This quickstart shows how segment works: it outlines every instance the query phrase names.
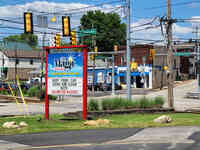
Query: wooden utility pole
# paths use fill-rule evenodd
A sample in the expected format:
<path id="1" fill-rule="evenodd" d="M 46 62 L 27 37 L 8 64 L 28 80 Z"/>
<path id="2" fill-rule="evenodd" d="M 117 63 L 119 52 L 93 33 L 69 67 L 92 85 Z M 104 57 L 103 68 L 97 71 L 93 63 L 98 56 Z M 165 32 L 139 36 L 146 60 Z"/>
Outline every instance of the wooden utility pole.
<path id="1" fill-rule="evenodd" d="M 167 75 L 168 85 L 168 105 L 171 109 L 172 108 L 174 107 L 174 103 L 173 88 L 174 84 L 173 73 L 173 55 L 172 38 L 172 26 L 173 22 L 171 18 L 171 0 L 167 0 L 167 32 L 166 30 L 167 34 L 167 47 L 168 53 L 167 57 L 168 71 Z"/>

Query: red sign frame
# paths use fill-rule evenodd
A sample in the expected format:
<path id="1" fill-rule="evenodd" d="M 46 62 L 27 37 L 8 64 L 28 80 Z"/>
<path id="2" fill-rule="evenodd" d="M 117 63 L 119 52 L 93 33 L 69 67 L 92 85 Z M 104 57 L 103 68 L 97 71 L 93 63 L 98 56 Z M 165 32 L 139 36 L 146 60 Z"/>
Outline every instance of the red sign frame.
<path id="1" fill-rule="evenodd" d="M 44 51 L 45 49 L 46 55 L 45 61 L 46 65 L 46 69 L 45 82 L 45 119 L 48 120 L 49 118 L 49 101 L 47 92 L 48 88 L 48 55 L 50 50 L 55 49 L 53 50 L 57 49 L 62 50 L 60 49 L 69 48 L 83 48 L 83 103 L 82 108 L 83 108 L 82 112 L 82 116 L 85 121 L 87 118 L 87 80 L 88 64 L 88 60 L 87 45 L 71 45 L 73 46 L 68 46 L 52 47 L 43 47 Z"/>

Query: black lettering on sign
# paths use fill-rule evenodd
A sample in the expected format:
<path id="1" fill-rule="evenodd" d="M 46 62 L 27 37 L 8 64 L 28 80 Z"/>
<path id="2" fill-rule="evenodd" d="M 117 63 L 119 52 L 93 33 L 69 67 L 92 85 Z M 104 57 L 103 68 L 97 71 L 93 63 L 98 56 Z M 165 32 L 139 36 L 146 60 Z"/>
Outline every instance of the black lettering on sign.
<path id="1" fill-rule="evenodd" d="M 52 86 L 60 86 L 59 79 L 52 79 Z"/>
<path id="2" fill-rule="evenodd" d="M 68 84 L 67 86 L 68 80 L 69 79 L 61 79 L 61 89 L 63 89 L 67 90 L 68 88 Z"/>

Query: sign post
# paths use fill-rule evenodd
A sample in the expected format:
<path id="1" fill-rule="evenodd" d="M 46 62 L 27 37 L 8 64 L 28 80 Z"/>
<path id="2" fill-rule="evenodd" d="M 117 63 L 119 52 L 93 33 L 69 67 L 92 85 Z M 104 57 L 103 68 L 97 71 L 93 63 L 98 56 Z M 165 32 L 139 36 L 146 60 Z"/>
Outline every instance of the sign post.
<path id="1" fill-rule="evenodd" d="M 82 95 L 83 97 L 83 119 L 86 120 L 87 118 L 87 50 L 85 45 L 81 45 L 79 46 L 63 46 L 59 47 L 59 51 L 57 51 L 57 47 L 45 47 L 46 53 L 46 79 L 45 90 L 45 119 L 49 119 L 49 103 L 48 94 L 59 96 L 60 95 Z M 75 48 L 83 48 L 83 52 L 73 52 L 72 49 Z M 70 49 L 70 51 L 64 51 L 60 51 L 60 49 Z"/>
<path id="2" fill-rule="evenodd" d="M 87 120 L 87 64 L 88 60 L 86 59 L 88 59 L 87 50 L 88 49 L 84 48 L 83 53 L 83 119 L 86 120 Z"/>

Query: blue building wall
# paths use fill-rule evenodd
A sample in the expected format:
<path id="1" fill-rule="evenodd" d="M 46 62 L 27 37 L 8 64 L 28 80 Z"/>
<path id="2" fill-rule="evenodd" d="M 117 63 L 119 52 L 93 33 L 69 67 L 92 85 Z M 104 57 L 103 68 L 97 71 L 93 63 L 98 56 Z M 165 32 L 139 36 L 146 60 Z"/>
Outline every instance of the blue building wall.
<path id="1" fill-rule="evenodd" d="M 112 68 L 97 68 L 96 67 L 95 72 L 94 82 L 97 83 L 98 79 L 98 73 L 102 72 L 104 76 L 104 80 L 105 80 L 106 80 L 109 73 L 112 74 Z M 118 82 L 117 67 L 116 69 L 115 67 L 115 83 L 119 83 Z M 93 71 L 93 69 L 89 68 L 88 71 L 88 75 L 92 75 Z M 107 81 L 105 81 L 103 81 L 105 82 Z"/>

